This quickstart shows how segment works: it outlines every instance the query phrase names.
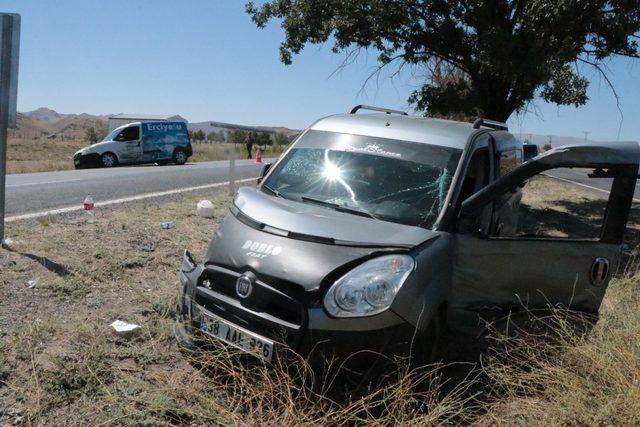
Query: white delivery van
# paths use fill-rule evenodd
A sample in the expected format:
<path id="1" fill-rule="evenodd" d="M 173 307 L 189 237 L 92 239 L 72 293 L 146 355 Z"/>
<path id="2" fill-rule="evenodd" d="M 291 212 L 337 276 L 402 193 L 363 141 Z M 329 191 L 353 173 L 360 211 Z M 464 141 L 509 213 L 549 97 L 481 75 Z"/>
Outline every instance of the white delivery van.
<path id="1" fill-rule="evenodd" d="M 192 154 L 192 148 L 189 137 L 186 123 L 182 122 L 155 121 L 143 122 L 130 123 L 117 128 L 108 134 L 103 141 L 81 149 L 74 154 L 74 164 L 76 168 L 81 168 L 94 166 L 103 167 L 112 167 L 123 164 L 158 163 L 162 164 L 172 162 L 180 165 L 185 163 Z"/>

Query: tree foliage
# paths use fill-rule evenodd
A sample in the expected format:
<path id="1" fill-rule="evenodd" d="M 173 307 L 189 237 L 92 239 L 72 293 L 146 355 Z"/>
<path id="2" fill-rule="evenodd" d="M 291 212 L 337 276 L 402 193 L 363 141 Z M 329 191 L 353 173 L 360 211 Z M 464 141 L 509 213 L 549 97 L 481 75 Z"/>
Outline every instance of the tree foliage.
<path id="1" fill-rule="evenodd" d="M 361 48 L 372 48 L 378 51 L 380 68 L 396 63 L 400 66 L 409 65 L 426 71 L 424 84 L 413 92 L 409 101 L 428 114 L 443 116 L 483 116 L 505 121 L 514 111 L 520 111 L 536 96 L 554 104 L 580 106 L 587 102 L 588 79 L 585 75 L 586 68 L 593 68 L 608 81 L 602 62 L 614 54 L 638 58 L 638 32 L 640 28 L 640 0 L 322 0 L 270 0 L 260 6 L 248 2 L 246 9 L 258 27 L 265 27 L 271 19 L 280 22 L 286 36 L 280 48 L 281 61 L 286 64 L 308 44 L 333 42 L 333 52 L 345 52 L 349 55 Z M 437 81 L 434 69 L 446 72 L 447 79 Z"/>
<path id="2" fill-rule="evenodd" d="M 233 130 L 228 134 L 227 138 L 227 142 L 230 143 L 238 144 L 242 144 L 246 142 L 247 134 L 246 132 L 237 130 Z"/>
<path id="3" fill-rule="evenodd" d="M 90 127 L 85 130 L 85 138 L 89 143 L 93 144 L 97 142 L 98 142 L 99 138 L 98 133 L 97 133 L 95 128 L 94 127 Z"/>
<path id="4" fill-rule="evenodd" d="M 225 141 L 226 137 L 225 132 L 220 130 L 221 131 L 213 131 L 209 133 L 206 137 L 209 142 L 212 143 L 221 143 Z"/>
<path id="5" fill-rule="evenodd" d="M 270 145 L 274 144 L 273 143 L 270 133 L 266 132 L 259 132 L 257 138 L 257 144 L 261 146 Z"/>
<path id="6" fill-rule="evenodd" d="M 274 137 L 274 145 L 279 146 L 284 146 L 289 144 L 289 139 L 284 134 L 280 133 L 276 133 Z"/>
<path id="7" fill-rule="evenodd" d="M 199 129 L 201 130 L 194 131 L 192 134 L 191 138 L 196 142 L 202 142 L 205 140 L 206 136 L 203 130 Z"/>

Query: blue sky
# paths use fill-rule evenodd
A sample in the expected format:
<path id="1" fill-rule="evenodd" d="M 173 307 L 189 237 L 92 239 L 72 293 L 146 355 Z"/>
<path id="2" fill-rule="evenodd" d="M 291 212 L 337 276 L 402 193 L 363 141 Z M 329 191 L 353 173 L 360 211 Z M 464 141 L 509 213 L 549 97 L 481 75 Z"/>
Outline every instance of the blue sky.
<path id="1" fill-rule="evenodd" d="M 264 30 L 257 29 L 244 12 L 244 0 L 193 0 L 181 2 L 162 0 L 37 0 L 0 0 L 0 11 L 22 14 L 22 25 L 18 109 L 25 112 L 45 105 L 62 113 L 178 113 L 193 121 L 215 120 L 247 124 L 281 125 L 300 128 L 309 124 L 318 117 L 348 110 L 353 104 L 364 103 L 407 109 L 406 98 L 420 79 L 407 71 L 392 80 L 387 74 L 362 89 L 362 84 L 375 66 L 375 52 L 362 54 L 356 63 L 333 74 L 345 56 L 331 54 L 329 46 L 310 46 L 287 67 L 279 62 L 278 46 L 284 34 L 276 24 Z M 640 63 L 618 58 L 609 64 L 611 77 L 621 97 L 622 118 L 612 93 L 598 76 L 594 75 L 589 95 L 592 101 L 583 108 L 558 107 L 538 101 L 534 103 L 532 112 L 510 119 L 513 132 L 582 136 L 587 130 L 591 139 L 640 139 Z"/>

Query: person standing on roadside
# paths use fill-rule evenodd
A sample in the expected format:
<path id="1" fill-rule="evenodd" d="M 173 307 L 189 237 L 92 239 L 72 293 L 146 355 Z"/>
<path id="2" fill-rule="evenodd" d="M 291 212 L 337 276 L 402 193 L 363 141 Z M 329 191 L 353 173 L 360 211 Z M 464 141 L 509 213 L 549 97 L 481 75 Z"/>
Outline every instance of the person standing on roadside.
<path id="1" fill-rule="evenodd" d="M 246 147 L 248 154 L 248 159 L 252 159 L 252 149 L 255 142 L 255 137 L 253 132 L 249 132 L 247 133 L 246 142 Z"/>

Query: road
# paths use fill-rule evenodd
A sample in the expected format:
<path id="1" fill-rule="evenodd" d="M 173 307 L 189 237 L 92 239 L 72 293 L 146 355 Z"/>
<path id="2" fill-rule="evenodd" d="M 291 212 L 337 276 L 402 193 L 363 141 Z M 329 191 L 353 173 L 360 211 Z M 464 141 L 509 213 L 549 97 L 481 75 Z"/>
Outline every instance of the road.
<path id="1" fill-rule="evenodd" d="M 571 182 L 582 187 L 590 189 L 594 192 L 606 197 L 610 191 L 613 179 L 609 178 L 588 178 L 587 173 L 579 169 L 561 168 L 563 169 L 556 169 L 545 172 L 545 174 L 553 177 Z M 634 202 L 640 202 L 640 188 L 637 184 L 634 195 Z"/>
<path id="2" fill-rule="evenodd" d="M 139 197 L 153 196 L 160 193 L 211 185 L 228 181 L 228 161 L 214 161 L 175 166 L 157 166 L 153 165 L 124 167 L 109 169 L 91 169 L 8 175 L 6 189 L 6 215 L 8 220 L 15 219 L 26 216 L 36 217 L 47 211 L 72 210 L 81 205 L 86 195 L 91 193 L 96 203 L 109 203 Z M 550 176 L 570 181 L 605 197 L 611 185 L 611 179 L 591 179 L 579 170 L 561 169 L 545 172 Z M 250 160 L 237 160 L 236 165 L 236 180 L 257 177 L 262 166 L 254 163 Z M 640 191 L 637 187 L 635 194 L 636 202 L 640 202 Z"/>
<path id="3" fill-rule="evenodd" d="M 86 195 L 91 193 L 96 203 L 180 189 L 191 188 L 228 181 L 229 175 L 229 161 L 213 161 L 188 164 L 181 166 L 170 165 L 164 166 L 151 165 L 122 167 L 110 169 L 90 169 L 7 175 L 6 188 L 6 214 L 8 218 L 81 205 Z M 255 177 L 259 174 L 262 166 L 250 160 L 237 160 L 235 168 L 237 180 Z"/>

